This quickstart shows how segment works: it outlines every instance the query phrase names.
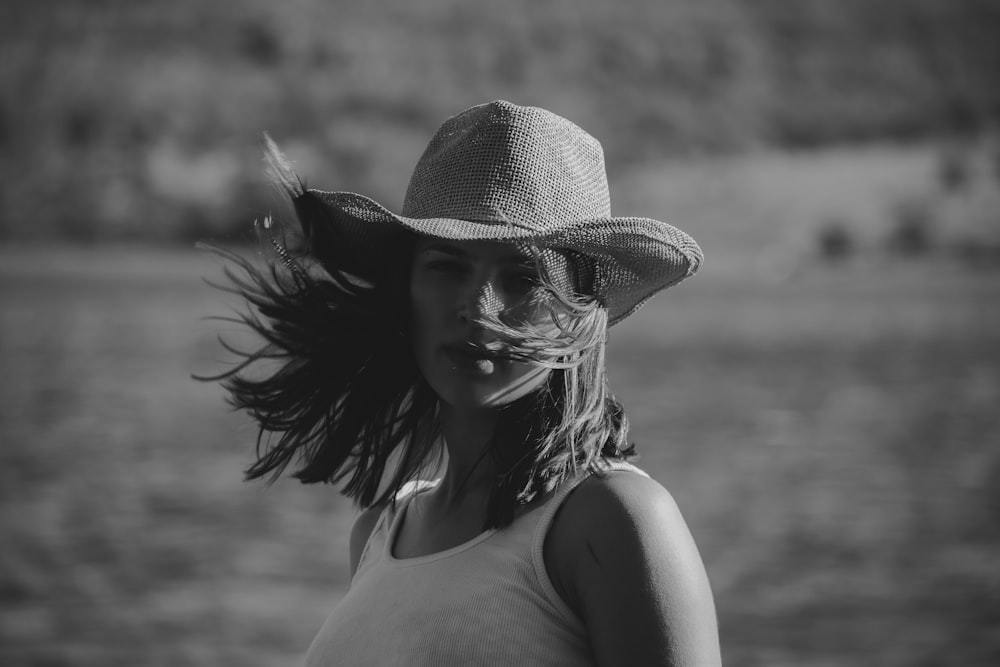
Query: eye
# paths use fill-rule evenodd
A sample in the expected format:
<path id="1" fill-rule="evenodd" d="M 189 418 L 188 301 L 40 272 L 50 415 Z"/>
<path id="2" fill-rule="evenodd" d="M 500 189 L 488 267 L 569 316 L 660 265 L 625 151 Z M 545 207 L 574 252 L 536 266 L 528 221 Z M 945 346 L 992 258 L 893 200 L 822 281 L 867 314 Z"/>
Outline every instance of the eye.
<path id="1" fill-rule="evenodd" d="M 518 271 L 508 275 L 505 280 L 506 286 L 512 293 L 523 296 L 527 294 L 540 285 L 538 276 L 535 273 L 527 271 Z"/>
<path id="2" fill-rule="evenodd" d="M 430 272 L 445 275 L 459 275 L 465 272 L 466 268 L 464 264 L 456 260 L 450 259 L 435 259 L 427 262 L 424 266 L 426 270 Z"/>

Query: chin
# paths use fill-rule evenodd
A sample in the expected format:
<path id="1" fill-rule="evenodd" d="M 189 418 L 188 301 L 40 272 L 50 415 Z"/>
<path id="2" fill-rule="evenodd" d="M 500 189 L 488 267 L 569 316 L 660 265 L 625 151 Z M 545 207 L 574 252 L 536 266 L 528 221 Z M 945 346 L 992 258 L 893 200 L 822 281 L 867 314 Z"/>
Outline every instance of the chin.
<path id="1" fill-rule="evenodd" d="M 452 407 L 462 409 L 500 409 L 510 404 L 523 397 L 523 394 L 519 395 L 510 393 L 489 393 L 465 392 L 452 397 L 448 402 Z"/>

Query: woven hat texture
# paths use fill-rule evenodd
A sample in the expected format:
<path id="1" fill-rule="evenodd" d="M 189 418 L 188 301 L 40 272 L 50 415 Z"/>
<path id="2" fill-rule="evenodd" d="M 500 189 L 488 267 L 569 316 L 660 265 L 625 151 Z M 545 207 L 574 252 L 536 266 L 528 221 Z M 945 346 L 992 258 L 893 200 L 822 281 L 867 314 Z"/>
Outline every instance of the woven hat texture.
<path id="1" fill-rule="evenodd" d="M 601 143 L 575 124 L 544 109 L 497 101 L 470 108 L 447 120 L 435 134 L 414 169 L 400 214 L 395 214 L 373 200 L 357 193 L 309 190 L 289 184 L 292 178 L 276 178 L 289 189 L 299 218 L 312 243 L 312 254 L 334 253 L 340 267 L 366 277 L 376 277 L 391 260 L 394 238 L 402 231 L 449 240 L 491 240 L 557 251 L 589 265 L 587 289 L 609 310 L 609 324 L 620 322 L 656 293 L 696 273 L 704 258 L 699 246 L 688 234 L 669 224 L 645 217 L 613 217 Z"/>

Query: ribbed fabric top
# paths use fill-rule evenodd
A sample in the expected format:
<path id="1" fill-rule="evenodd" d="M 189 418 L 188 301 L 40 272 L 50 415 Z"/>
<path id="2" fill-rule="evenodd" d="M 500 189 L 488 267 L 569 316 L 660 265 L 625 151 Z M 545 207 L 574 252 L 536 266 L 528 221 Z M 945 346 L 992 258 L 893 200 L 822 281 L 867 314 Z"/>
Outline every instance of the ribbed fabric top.
<path id="1" fill-rule="evenodd" d="M 435 486 L 436 482 L 417 482 L 402 491 L 394 508 L 387 508 L 376 523 L 348 593 L 332 611 L 310 647 L 306 659 L 307 667 L 342 665 L 392 667 L 397 665 L 439 667 L 482 665 L 564 666 L 593 664 L 584 625 L 559 597 L 546 572 L 543 555 L 544 539 L 555 513 L 571 490 L 587 476 L 564 485 L 550 501 L 526 513 L 502 530 L 489 530 L 464 543 L 444 551 L 415 558 L 399 559 L 392 556 L 392 548 L 410 502 L 419 493 Z M 609 462 L 613 469 L 643 472 L 626 463 Z"/>

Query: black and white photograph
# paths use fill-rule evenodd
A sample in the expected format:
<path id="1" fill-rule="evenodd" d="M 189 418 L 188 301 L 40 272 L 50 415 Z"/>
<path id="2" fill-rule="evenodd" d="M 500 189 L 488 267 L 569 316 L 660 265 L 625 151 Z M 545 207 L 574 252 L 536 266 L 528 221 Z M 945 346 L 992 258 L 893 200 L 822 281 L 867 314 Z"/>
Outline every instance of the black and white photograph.
<path id="1" fill-rule="evenodd" d="M 187 666 L 888 667 L 1000 665 L 1000 3 L 989 0 L 288 0 L 45 0 L 0 3 L 0 665 L 7 667 Z"/>

